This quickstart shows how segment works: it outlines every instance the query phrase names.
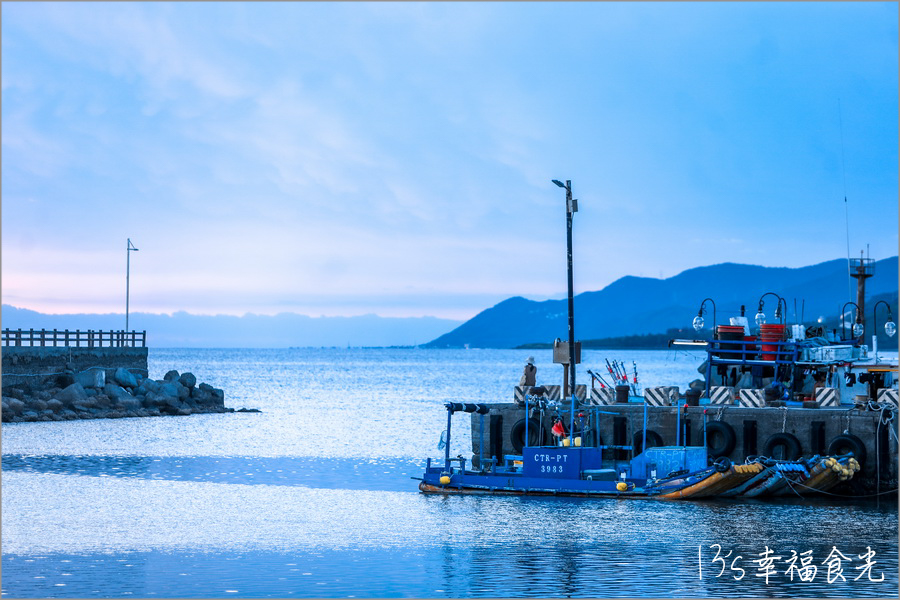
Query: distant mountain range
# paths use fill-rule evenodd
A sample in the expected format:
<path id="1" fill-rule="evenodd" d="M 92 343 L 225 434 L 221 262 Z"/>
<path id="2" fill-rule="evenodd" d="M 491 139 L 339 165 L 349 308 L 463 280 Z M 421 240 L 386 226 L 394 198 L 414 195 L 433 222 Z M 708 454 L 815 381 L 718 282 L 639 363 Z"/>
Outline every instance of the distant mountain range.
<path id="1" fill-rule="evenodd" d="M 388 318 L 371 315 L 348 317 L 313 317 L 292 313 L 284 313 L 272 316 L 248 314 L 240 317 L 223 315 L 208 316 L 177 312 L 171 315 L 146 313 L 130 313 L 130 329 L 147 330 L 147 344 L 152 347 L 262 348 L 281 347 L 411 346 L 421 344 L 459 325 L 460 321 L 432 317 L 410 318 Z M 80 314 L 50 315 L 3 304 L 2 309 L 2 327 L 13 329 L 21 328 L 118 330 L 124 328 L 124 314 Z"/>
<path id="2" fill-rule="evenodd" d="M 690 328 L 702 301 L 709 297 L 716 303 L 718 324 L 728 324 L 728 317 L 738 315 L 742 304 L 752 324 L 761 295 L 773 291 L 787 302 L 787 320 L 811 324 L 819 318 L 834 322 L 848 298 L 848 271 L 846 258 L 800 268 L 778 268 L 730 263 L 694 268 L 666 279 L 626 276 L 601 290 L 577 294 L 574 301 L 576 339 L 582 340 L 661 333 L 673 328 Z M 567 339 L 567 300 L 533 301 L 514 296 L 488 309 L 449 332 L 428 343 L 425 347 L 511 348 L 526 344 L 552 342 L 556 338 Z M 875 275 L 866 282 L 865 319 L 871 324 L 874 301 L 885 299 L 891 303 L 895 320 L 900 320 L 897 310 L 898 260 L 897 256 L 875 262 Z M 771 295 L 764 298 L 767 321 L 773 322 L 777 299 Z M 712 303 L 707 302 L 706 326 L 710 327 L 713 321 Z M 856 301 L 856 281 L 852 280 L 852 301 Z M 882 306 L 879 321 L 888 316 Z"/>
<path id="3" fill-rule="evenodd" d="M 146 331 L 150 347 L 332 347 L 419 346 L 437 348 L 510 348 L 567 338 L 567 300 L 534 301 L 514 296 L 464 322 L 432 317 L 412 318 L 388 318 L 369 315 L 350 317 L 312 317 L 288 312 L 276 315 L 208 316 L 177 312 L 173 314 L 130 313 L 131 328 Z M 728 323 L 728 317 L 738 315 L 742 304 L 752 322 L 761 294 L 775 292 L 787 301 L 788 321 L 802 320 L 808 326 L 821 317 L 831 327 L 848 299 L 847 259 L 839 259 L 801 268 L 775 268 L 730 263 L 694 268 L 667 279 L 626 276 L 597 291 L 584 292 L 575 297 L 576 339 L 585 341 L 594 340 L 613 346 L 638 342 L 612 338 L 655 335 L 638 341 L 645 345 L 674 328 L 694 333 L 691 324 L 703 300 L 709 296 L 716 303 L 718 323 Z M 84 314 L 50 315 L 3 304 L 2 309 L 2 328 L 91 329 L 124 329 L 124 314 Z M 881 298 L 890 302 L 895 320 L 900 321 L 897 308 L 898 284 L 898 257 L 892 257 L 875 263 L 875 276 L 867 280 L 866 320 L 871 324 L 873 303 Z M 764 297 L 766 318 L 773 323 L 776 299 L 771 295 Z M 707 302 L 706 327 L 713 323 L 712 304 Z M 879 313 L 879 327 L 888 313 L 882 308 Z M 852 300 L 856 301 L 856 284 L 852 280 Z"/>

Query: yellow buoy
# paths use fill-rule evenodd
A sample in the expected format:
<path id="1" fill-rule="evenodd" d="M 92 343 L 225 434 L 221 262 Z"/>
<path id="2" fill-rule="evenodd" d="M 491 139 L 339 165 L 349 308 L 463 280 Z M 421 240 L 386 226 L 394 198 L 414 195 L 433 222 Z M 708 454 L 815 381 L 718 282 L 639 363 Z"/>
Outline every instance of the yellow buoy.
<path id="1" fill-rule="evenodd" d="M 570 439 L 567 437 L 566 437 L 562 439 L 562 444 L 564 447 L 568 447 L 570 444 Z"/>
<path id="2" fill-rule="evenodd" d="M 835 463 L 836 462 L 834 458 L 829 457 L 825 462 L 826 466 L 829 468 L 833 467 L 833 466 Z"/>
<path id="3" fill-rule="evenodd" d="M 582 441 L 581 437 L 575 437 L 574 440 L 574 444 L 576 447 L 580 447 L 582 443 Z"/>
<path id="4" fill-rule="evenodd" d="M 837 473 L 841 472 L 843 468 L 839 463 L 835 462 L 836 463 L 832 466 L 832 470 Z"/>
<path id="5" fill-rule="evenodd" d="M 624 482 L 618 482 L 616 486 L 616 488 L 619 492 L 623 492 L 627 490 L 627 484 Z"/>
<path id="6" fill-rule="evenodd" d="M 451 479 L 450 477 L 446 475 L 442 475 L 439 480 L 442 485 L 447 485 L 450 483 Z"/>

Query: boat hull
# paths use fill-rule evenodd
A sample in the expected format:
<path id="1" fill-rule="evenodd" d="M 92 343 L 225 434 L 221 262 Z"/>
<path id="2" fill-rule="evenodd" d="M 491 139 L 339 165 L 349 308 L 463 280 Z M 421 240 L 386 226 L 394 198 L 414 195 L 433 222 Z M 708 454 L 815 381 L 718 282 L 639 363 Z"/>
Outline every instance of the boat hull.
<path id="1" fill-rule="evenodd" d="M 574 497 L 640 498 L 650 498 L 649 494 L 635 490 L 626 492 L 595 490 L 583 490 L 579 491 L 562 489 L 558 490 L 538 489 L 496 488 L 489 488 L 446 485 L 433 485 L 423 481 L 419 485 L 419 491 L 428 494 L 453 495 L 494 495 L 517 496 L 551 496 Z"/>

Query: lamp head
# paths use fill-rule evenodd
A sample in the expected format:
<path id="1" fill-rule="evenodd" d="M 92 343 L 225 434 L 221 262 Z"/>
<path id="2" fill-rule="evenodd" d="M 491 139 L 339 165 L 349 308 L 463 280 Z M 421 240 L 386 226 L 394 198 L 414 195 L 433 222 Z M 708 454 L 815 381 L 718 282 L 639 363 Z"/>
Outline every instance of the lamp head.
<path id="1" fill-rule="evenodd" d="M 760 326 L 766 323 L 766 317 L 761 308 L 760 308 L 759 312 L 755 315 L 755 321 L 758 326 Z"/>
<path id="2" fill-rule="evenodd" d="M 884 327 L 885 332 L 889 337 L 893 337 L 898 329 L 890 316 L 889 316 L 887 321 Z"/>
<path id="3" fill-rule="evenodd" d="M 698 314 L 693 320 L 693 326 L 695 330 L 696 331 L 700 332 L 699 331 L 703 329 L 704 324 L 704 320 L 702 316 Z"/>
<path id="4" fill-rule="evenodd" d="M 554 179 L 553 181 L 552 179 L 552 183 L 556 184 L 557 186 L 561 188 L 565 188 L 566 187 L 561 181 L 557 180 Z"/>
<path id="5" fill-rule="evenodd" d="M 862 335 L 864 331 L 864 326 L 859 322 L 855 322 L 852 328 L 852 332 L 855 337 L 858 337 Z"/>

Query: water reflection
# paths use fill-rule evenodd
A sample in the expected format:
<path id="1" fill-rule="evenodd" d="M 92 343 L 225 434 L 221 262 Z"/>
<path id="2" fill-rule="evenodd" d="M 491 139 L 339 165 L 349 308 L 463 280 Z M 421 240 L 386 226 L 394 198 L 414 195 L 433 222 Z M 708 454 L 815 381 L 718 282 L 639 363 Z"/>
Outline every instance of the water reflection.
<path id="1" fill-rule="evenodd" d="M 150 350 L 151 374 L 190 366 L 199 379 L 227 389 L 228 405 L 261 407 L 262 414 L 198 415 L 183 418 L 3 424 L 2 595 L 12 597 L 648 597 L 895 596 L 897 591 L 897 506 L 825 499 L 681 502 L 505 497 L 443 497 L 418 494 L 415 480 L 445 425 L 442 401 L 487 402 L 510 397 L 510 381 L 520 376 L 521 351 L 207 350 Z M 810 549 L 819 564 L 835 546 L 854 559 L 871 545 L 885 582 L 851 581 L 859 572 L 846 567 L 847 581 L 828 585 L 822 574 L 810 583 L 788 580 L 784 564 L 769 585 L 756 576 L 753 562 L 767 546 L 783 556 Z M 663 352 L 634 353 L 647 385 L 694 380 L 697 359 Z M 698 548 L 706 553 L 713 543 L 745 558 L 746 577 L 736 582 L 729 571 L 717 578 L 711 565 L 700 580 Z M 467 451 L 469 428 L 461 427 L 451 454 Z"/>
<path id="2" fill-rule="evenodd" d="M 304 457 L 212 457 L 192 456 L 158 457 L 115 456 L 29 455 L 6 454 L 2 458 L 2 470 L 8 473 L 19 472 L 100 477 L 109 477 L 254 485 L 300 486 L 329 489 L 346 489 L 392 491 L 414 491 L 418 483 L 410 478 L 420 476 L 424 470 L 424 461 L 378 458 L 365 459 Z"/>

